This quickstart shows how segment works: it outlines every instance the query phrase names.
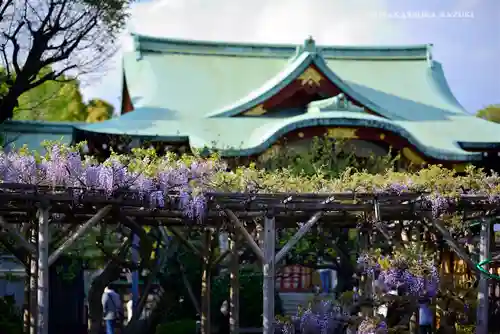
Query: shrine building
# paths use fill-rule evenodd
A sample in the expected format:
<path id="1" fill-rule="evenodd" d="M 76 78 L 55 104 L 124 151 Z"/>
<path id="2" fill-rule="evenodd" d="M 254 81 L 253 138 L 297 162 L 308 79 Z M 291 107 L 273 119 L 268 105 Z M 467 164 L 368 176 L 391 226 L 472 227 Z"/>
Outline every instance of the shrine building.
<path id="1" fill-rule="evenodd" d="M 87 124 L 19 122 L 10 121 L 2 125 L 4 131 L 20 134 L 15 142 L 17 147 L 34 142 L 45 136 L 62 136 L 69 142 L 87 140 L 90 151 L 105 155 L 111 149 L 120 152 L 133 145 L 147 142 L 164 150 L 185 151 L 194 150 L 216 150 L 224 157 L 257 157 L 275 145 L 286 142 L 289 146 L 321 135 L 348 140 L 356 145 L 361 156 L 367 152 L 386 154 L 391 147 L 414 164 L 438 163 L 461 170 L 468 162 L 488 168 L 499 166 L 500 125 L 472 116 L 462 107 L 449 88 L 441 64 L 432 58 L 432 45 L 380 47 L 319 46 L 311 37 L 301 45 L 274 45 L 208 42 L 162 38 L 133 34 L 134 50 L 124 52 L 121 115 L 105 122 Z"/>

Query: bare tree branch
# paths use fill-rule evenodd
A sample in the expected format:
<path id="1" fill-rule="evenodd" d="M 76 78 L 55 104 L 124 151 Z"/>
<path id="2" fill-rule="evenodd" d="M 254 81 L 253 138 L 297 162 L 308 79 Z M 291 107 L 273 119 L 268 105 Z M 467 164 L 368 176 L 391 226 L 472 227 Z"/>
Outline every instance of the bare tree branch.
<path id="1" fill-rule="evenodd" d="M 101 69 L 103 62 L 113 54 L 117 34 L 125 23 L 128 7 L 132 0 L 104 0 L 100 1 L 82 0 L 0 0 L 0 69 L 6 74 L 1 83 L 7 87 L 7 92 L 3 91 L 0 95 L 0 123 L 12 117 L 19 97 L 24 93 L 50 80 L 58 80 L 70 73 L 74 75 L 89 73 Z"/>

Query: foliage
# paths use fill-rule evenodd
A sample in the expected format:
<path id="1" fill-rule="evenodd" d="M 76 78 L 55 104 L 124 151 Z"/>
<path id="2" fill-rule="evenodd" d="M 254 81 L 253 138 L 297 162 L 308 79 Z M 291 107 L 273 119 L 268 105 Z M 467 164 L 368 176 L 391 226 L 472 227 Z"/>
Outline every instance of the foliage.
<path id="1" fill-rule="evenodd" d="M 440 166 L 431 166 L 414 173 L 388 171 L 378 174 L 370 174 L 366 172 L 355 172 L 348 169 L 337 178 L 331 179 L 322 174 L 312 176 L 302 175 L 294 175 L 288 168 L 273 172 L 258 169 L 254 166 L 240 167 L 228 172 L 225 163 L 216 156 L 205 158 L 187 155 L 178 157 L 170 153 L 160 157 L 153 150 L 135 149 L 129 155 L 119 155 L 114 153 L 101 165 L 91 157 L 82 158 L 79 152 L 81 145 L 73 147 L 46 142 L 47 153 L 43 155 L 32 153 L 26 148 L 6 154 L 0 154 L 0 169 L 2 181 L 12 183 L 21 183 L 65 187 L 75 187 L 75 200 L 85 189 L 100 189 L 110 196 L 125 189 L 136 192 L 152 207 L 164 207 L 167 199 L 174 192 L 179 194 L 179 205 L 189 218 L 202 219 L 206 209 L 206 201 L 202 193 L 208 191 L 262 193 L 311 193 L 368 192 L 400 194 L 410 192 L 424 193 L 422 197 L 432 208 L 435 217 L 440 217 L 450 209 L 455 212 L 461 208 L 452 206 L 461 195 L 485 195 L 484 202 L 497 203 L 500 199 L 500 176 L 496 174 L 489 175 L 480 169 L 469 167 L 462 176 Z"/>
<path id="2" fill-rule="evenodd" d="M 387 334 L 387 326 L 385 322 L 375 317 L 361 317 L 351 316 L 352 310 L 353 300 L 350 301 L 349 305 L 340 305 L 337 301 L 319 298 L 316 298 L 304 307 L 299 307 L 297 314 L 291 317 L 276 317 L 276 326 L 285 334 L 299 333 L 304 334 L 320 334 L 343 333 L 347 326 L 358 328 L 357 334 Z"/>
<path id="3" fill-rule="evenodd" d="M 21 95 L 18 100 L 18 106 L 14 113 L 14 120 L 27 120 L 77 122 L 99 122 L 111 118 L 113 113 L 113 106 L 106 102 L 98 99 L 92 100 L 85 104 L 81 93 L 79 81 L 76 78 L 65 75 L 61 75 L 57 80 L 51 81 L 47 81 Z M 43 68 L 39 74 L 40 77 L 50 72 L 51 68 Z"/>
<path id="4" fill-rule="evenodd" d="M 476 332 L 476 326 L 474 325 L 457 325 L 456 328 L 457 329 L 456 333 L 459 334 L 472 334 Z"/>
<path id="5" fill-rule="evenodd" d="M 384 322 L 374 318 L 365 318 L 361 323 L 358 328 L 358 334 L 383 334 L 388 332 L 388 330 L 387 326 Z"/>
<path id="6" fill-rule="evenodd" d="M 19 97 L 18 102 L 18 106 L 14 112 L 14 119 L 23 120 L 31 120 L 60 121 L 64 120 L 71 121 L 82 121 L 79 118 L 82 110 L 84 110 L 84 105 L 78 82 L 74 79 L 62 75 L 57 79 L 60 81 L 48 81 L 26 92 Z M 43 68 L 40 72 L 38 76 L 43 76 L 51 72 L 51 68 Z"/>
<path id="7" fill-rule="evenodd" d="M 86 74 L 102 68 L 103 62 L 114 53 L 118 34 L 125 24 L 131 0 L 106 0 L 102 1 L 90 0 L 46 0 L 25 1 L 7 0 L 0 3 L 0 50 L 3 72 L 0 78 L 0 122 L 12 118 L 20 96 L 32 89 L 48 81 L 55 80 L 68 73 Z M 46 68 L 51 68 L 48 73 L 40 75 Z"/>
<path id="8" fill-rule="evenodd" d="M 304 175 L 310 177 L 321 173 L 326 178 L 337 178 L 348 169 L 362 171 L 372 174 L 380 173 L 393 168 L 399 156 L 393 157 L 390 151 L 385 155 L 379 156 L 372 154 L 366 157 L 362 157 L 356 156 L 355 151 L 351 142 L 344 140 L 334 140 L 326 136 L 322 137 L 315 137 L 310 141 L 301 142 L 302 146 L 284 144 L 282 147 L 278 146 L 261 156 L 259 163 L 259 167 L 273 171 L 280 170 L 284 168 L 294 175 Z"/>
<path id="9" fill-rule="evenodd" d="M 155 333 L 158 334 L 189 334 L 196 333 L 196 321 L 191 319 L 184 319 L 186 320 L 181 320 L 165 323 L 158 326 Z"/>
<path id="10" fill-rule="evenodd" d="M 196 310 L 190 298 L 187 290 L 182 279 L 179 278 L 183 275 L 178 264 L 181 263 L 183 267 L 185 277 L 190 284 L 195 296 L 201 296 L 201 259 L 195 254 L 182 248 L 180 248 L 175 257 L 166 260 L 165 269 L 162 273 L 162 278 L 164 289 L 168 289 L 168 293 L 173 295 L 173 299 L 179 302 L 165 314 L 164 320 L 173 321 L 177 319 L 197 319 Z"/>
<path id="11" fill-rule="evenodd" d="M 495 105 L 490 105 L 478 111 L 476 114 L 477 117 L 497 123 L 500 123 L 500 104 L 493 104 Z"/>
<path id="12" fill-rule="evenodd" d="M 372 277 L 379 283 L 383 291 L 404 289 L 404 293 L 420 296 L 424 295 L 431 297 L 436 295 L 439 284 L 439 276 L 433 254 L 428 253 L 419 247 L 411 244 L 410 246 L 397 248 L 390 254 L 384 255 L 380 249 L 372 250 L 364 253 L 359 257 L 358 262 L 363 268 L 365 273 Z"/>
<path id="13" fill-rule="evenodd" d="M 109 119 L 113 116 L 114 108 L 112 105 L 105 101 L 100 99 L 91 99 L 87 104 L 86 108 L 86 112 L 87 116 L 85 121 L 89 123 L 100 122 Z"/>
<path id="14" fill-rule="evenodd" d="M 262 323 L 263 304 L 262 303 L 262 283 L 263 277 L 261 272 L 257 272 L 251 268 L 240 268 L 240 274 L 239 278 L 240 286 L 240 314 L 245 316 L 240 317 L 240 327 L 259 327 Z M 212 285 L 212 306 L 213 314 L 216 318 L 220 312 L 220 308 L 224 300 L 229 300 L 229 290 L 230 282 L 229 273 L 224 273 L 213 279 Z M 281 301 L 277 293 L 275 296 L 275 313 L 280 315 L 283 311 Z"/>
<path id="15" fill-rule="evenodd" d="M 21 334 L 23 330 L 22 321 L 22 316 L 20 311 L 15 304 L 15 300 L 13 296 L 7 296 L 3 297 L 0 297 L 0 333 Z"/>

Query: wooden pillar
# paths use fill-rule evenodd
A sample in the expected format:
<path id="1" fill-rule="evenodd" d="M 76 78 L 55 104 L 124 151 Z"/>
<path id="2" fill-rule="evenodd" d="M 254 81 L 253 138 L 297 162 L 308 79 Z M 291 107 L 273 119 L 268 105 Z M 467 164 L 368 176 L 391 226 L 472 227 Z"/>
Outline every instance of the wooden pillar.
<path id="1" fill-rule="evenodd" d="M 273 325 L 275 316 L 274 312 L 275 306 L 275 244 L 276 241 L 275 236 L 275 218 L 268 213 L 265 218 L 264 223 L 264 254 L 265 262 L 263 266 L 263 334 L 273 334 L 274 330 Z"/>
<path id="2" fill-rule="evenodd" d="M 231 252 L 229 266 L 230 264 L 230 324 L 230 334 L 239 334 L 239 298 L 240 294 L 239 273 L 239 255 L 238 234 L 234 231 L 231 238 L 230 243 L 230 248 Z"/>
<path id="3" fill-rule="evenodd" d="M 38 304 L 37 300 L 38 286 L 38 260 L 36 252 L 35 254 L 31 254 L 29 262 L 30 266 L 29 271 L 29 296 L 29 334 L 37 334 L 38 314 Z M 38 222 L 34 221 L 30 234 L 30 241 L 33 246 L 37 247 L 38 243 Z M 38 253 L 38 247 L 37 250 Z"/>
<path id="4" fill-rule="evenodd" d="M 359 294 L 363 296 L 365 298 L 371 298 L 372 296 L 372 280 L 370 276 L 365 274 L 361 276 L 361 280 L 359 288 Z M 363 252 L 369 249 L 370 241 L 370 236 L 368 231 L 362 231 L 364 232 L 360 232 L 360 240 L 359 238 L 361 252 Z"/>
<path id="5" fill-rule="evenodd" d="M 31 278 L 29 265 L 25 270 L 26 276 L 25 274 L 24 286 L 24 290 L 23 313 L 23 334 L 29 334 L 30 332 L 30 280 Z M 28 265 L 30 264 L 30 260 L 28 257 Z"/>
<path id="6" fill-rule="evenodd" d="M 211 254 L 212 246 L 211 248 L 212 232 L 209 228 L 204 232 L 204 247 L 202 257 L 203 262 L 202 275 L 201 300 L 201 334 L 211 334 L 211 311 L 210 307 L 211 301 Z"/>
<path id="7" fill-rule="evenodd" d="M 489 291 L 489 279 L 487 275 L 483 274 L 480 277 L 477 301 L 478 302 L 477 311 L 477 321 L 476 334 L 487 334 L 488 332 Z M 490 250 L 491 228 L 490 219 L 482 220 L 480 238 L 480 262 L 489 260 L 490 254 Z M 489 266 L 486 264 L 482 267 L 488 270 Z"/>
<path id="8" fill-rule="evenodd" d="M 49 231 L 48 210 L 45 206 L 39 209 L 38 216 L 39 227 L 38 236 L 38 334 L 48 334 L 49 298 L 49 266 L 48 262 L 49 254 Z"/>

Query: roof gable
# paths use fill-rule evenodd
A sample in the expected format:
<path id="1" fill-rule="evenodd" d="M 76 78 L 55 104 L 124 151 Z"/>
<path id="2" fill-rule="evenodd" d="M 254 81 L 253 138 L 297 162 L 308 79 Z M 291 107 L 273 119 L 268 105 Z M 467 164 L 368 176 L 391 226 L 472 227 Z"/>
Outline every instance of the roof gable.
<path id="1" fill-rule="evenodd" d="M 124 69 L 131 99 L 136 108 L 159 108 L 175 112 L 175 119 L 198 118 L 233 115 L 227 112 L 268 93 L 294 77 L 298 78 L 301 74 L 316 75 L 306 68 L 311 66 L 339 88 L 354 101 L 390 119 L 415 120 L 444 119 L 450 115 L 466 113 L 450 91 L 439 63 L 432 60 L 429 45 L 394 47 L 347 47 L 315 46 L 313 50 L 306 50 L 306 46 L 203 42 L 174 40 L 136 35 L 136 52 L 125 54 Z M 266 112 L 257 104 L 250 114 L 261 115 Z M 334 91 L 317 99 L 338 95 L 339 91 Z"/>
<path id="2" fill-rule="evenodd" d="M 270 108 L 276 107 L 281 102 L 285 99 L 293 97 L 299 91 L 305 91 L 311 95 L 320 93 L 323 98 L 328 98 L 343 93 L 350 102 L 354 102 L 367 108 L 373 113 L 391 119 L 398 119 L 398 116 L 391 114 L 381 106 L 377 105 L 354 90 L 329 68 L 321 54 L 317 51 L 313 39 L 308 39 L 298 55 L 290 61 L 288 65 L 273 78 L 260 87 L 232 105 L 223 108 L 208 115 L 208 117 L 220 117 L 247 116 L 258 117 L 266 114 Z M 283 99 L 278 99 L 281 94 Z"/>
<path id="3" fill-rule="evenodd" d="M 303 46 L 290 44 L 237 43 L 233 42 L 198 41 L 194 40 L 185 40 L 132 34 L 138 58 L 140 58 L 142 54 L 151 52 L 158 53 L 171 53 L 199 55 L 240 56 L 240 57 L 251 56 L 256 57 L 289 58 L 299 53 Z M 315 49 L 327 59 L 429 59 L 432 45 L 428 44 L 420 45 L 386 46 L 315 46 Z"/>

